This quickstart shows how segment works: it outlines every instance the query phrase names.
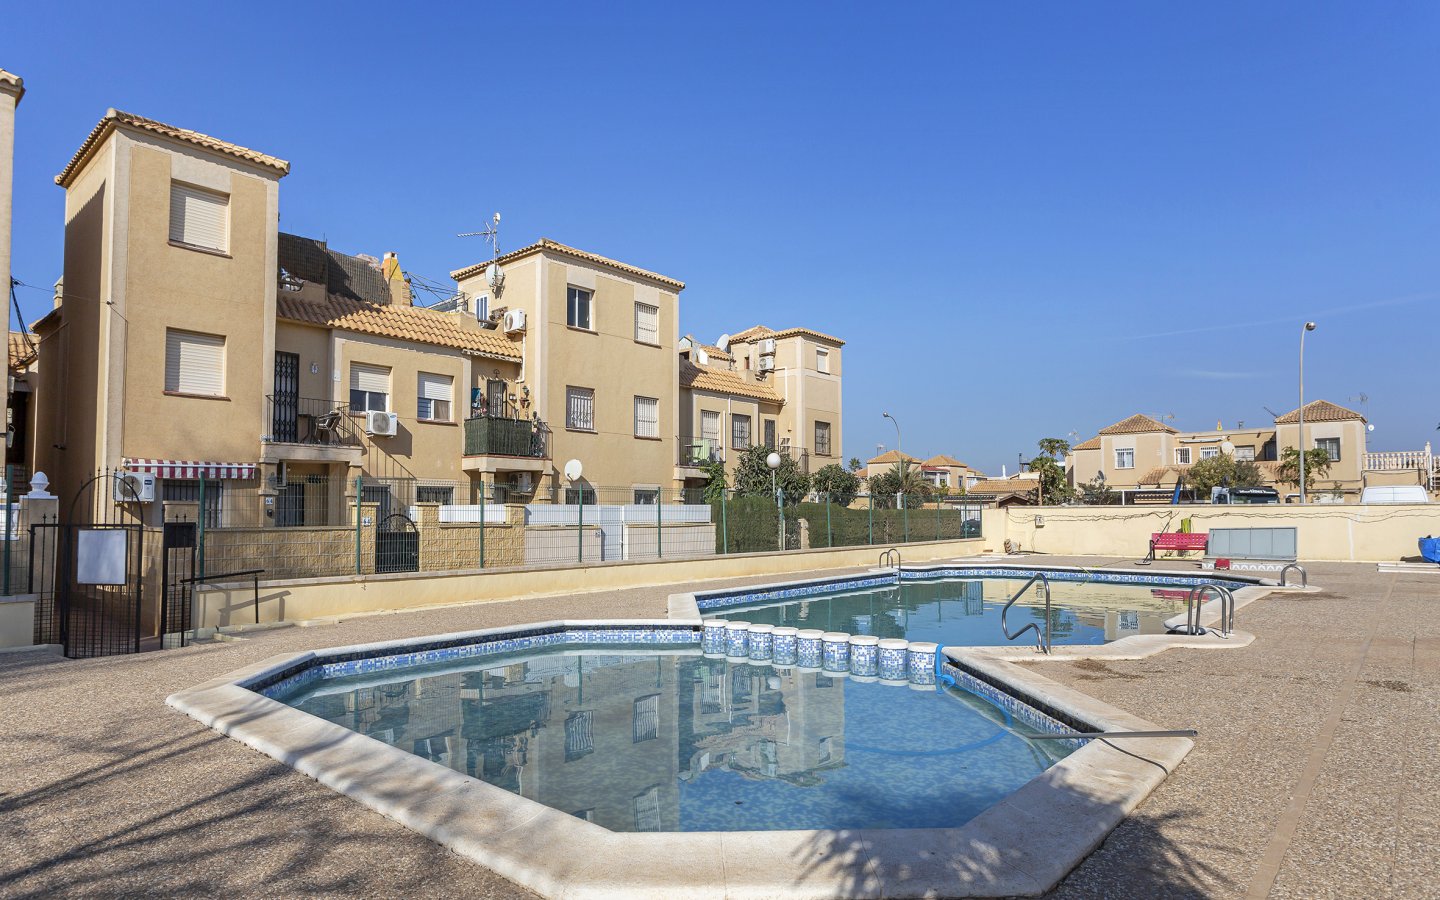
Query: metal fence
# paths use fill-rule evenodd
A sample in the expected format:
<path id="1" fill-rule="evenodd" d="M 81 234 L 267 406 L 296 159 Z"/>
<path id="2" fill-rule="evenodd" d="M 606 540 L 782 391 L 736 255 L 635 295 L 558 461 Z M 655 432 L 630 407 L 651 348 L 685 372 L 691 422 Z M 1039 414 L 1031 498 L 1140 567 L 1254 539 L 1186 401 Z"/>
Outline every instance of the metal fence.
<path id="1" fill-rule="evenodd" d="M 233 482 L 207 489 L 203 530 L 198 536 L 204 573 L 264 568 L 268 579 L 386 573 L 470 571 L 479 569 L 563 567 L 626 561 L 684 559 L 727 554 L 858 546 L 981 537 L 980 503 L 959 498 L 840 497 L 814 493 L 800 502 L 777 503 L 771 495 L 742 495 L 730 490 L 706 498 L 704 491 L 651 487 L 571 486 L 534 504 L 497 503 L 470 483 L 363 477 L 350 482 L 305 475 L 269 492 L 257 492 L 255 483 Z M 196 520 L 202 504 L 198 496 L 167 501 L 166 516 Z"/>

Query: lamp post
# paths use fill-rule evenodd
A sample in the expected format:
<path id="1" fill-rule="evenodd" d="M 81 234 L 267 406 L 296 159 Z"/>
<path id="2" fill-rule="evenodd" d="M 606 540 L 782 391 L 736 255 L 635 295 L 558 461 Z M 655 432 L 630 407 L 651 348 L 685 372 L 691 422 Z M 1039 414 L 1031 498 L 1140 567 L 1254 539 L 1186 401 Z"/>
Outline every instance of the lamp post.
<path id="1" fill-rule="evenodd" d="M 772 489 L 777 505 L 777 519 L 778 523 L 777 548 L 784 551 L 784 525 L 783 496 L 778 486 L 777 471 L 781 463 L 781 456 L 776 452 L 771 452 L 765 460 L 772 473 Z"/>
<path id="2" fill-rule="evenodd" d="M 1298 443 L 1298 464 L 1299 500 L 1302 505 L 1306 503 L 1306 479 L 1305 474 L 1306 452 L 1304 437 L 1304 347 L 1306 333 L 1315 330 L 1317 326 L 1315 322 L 1305 322 L 1300 336 L 1299 359 L 1299 400 L 1297 445 Z"/>
<path id="3" fill-rule="evenodd" d="M 890 420 L 894 426 L 897 434 L 897 465 L 901 474 L 905 471 L 901 437 L 901 431 L 897 420 L 889 412 L 882 412 L 882 417 Z M 898 484 L 897 497 L 897 505 L 903 509 L 904 505 L 903 494 L 903 477 L 899 486 Z"/>

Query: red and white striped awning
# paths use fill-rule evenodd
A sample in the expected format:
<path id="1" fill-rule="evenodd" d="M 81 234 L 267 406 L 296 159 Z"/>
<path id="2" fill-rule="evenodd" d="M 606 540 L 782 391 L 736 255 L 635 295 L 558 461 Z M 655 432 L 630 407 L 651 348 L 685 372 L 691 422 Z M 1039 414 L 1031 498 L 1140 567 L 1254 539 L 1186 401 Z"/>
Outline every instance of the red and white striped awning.
<path id="1" fill-rule="evenodd" d="M 128 471 L 153 474 L 161 478 L 184 479 L 224 479 L 251 480 L 256 477 L 256 464 L 135 458 L 124 458 L 122 467 Z"/>

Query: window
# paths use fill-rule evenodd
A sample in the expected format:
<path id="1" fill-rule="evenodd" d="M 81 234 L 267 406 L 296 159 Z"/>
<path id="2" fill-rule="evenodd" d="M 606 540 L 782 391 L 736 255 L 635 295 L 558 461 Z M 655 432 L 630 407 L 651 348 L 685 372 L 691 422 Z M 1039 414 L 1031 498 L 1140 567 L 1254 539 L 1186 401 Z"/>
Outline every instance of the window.
<path id="1" fill-rule="evenodd" d="M 732 449 L 743 450 L 750 448 L 751 428 L 751 418 L 747 415 L 731 415 L 732 429 Z"/>
<path id="2" fill-rule="evenodd" d="M 658 407 L 658 399 L 636 396 L 634 400 L 634 433 L 636 437 L 647 438 L 659 438 Z"/>
<path id="3" fill-rule="evenodd" d="M 1242 460 L 1254 461 L 1256 457 L 1256 452 L 1254 446 L 1235 447 L 1234 457 L 1237 461 Z"/>
<path id="4" fill-rule="evenodd" d="M 659 496 L 660 492 L 658 488 L 636 488 L 633 492 L 633 503 L 637 505 L 657 505 L 659 501 Z"/>
<path id="5" fill-rule="evenodd" d="M 637 302 L 635 306 L 635 341 L 650 344 L 659 344 L 659 328 L 658 319 L 659 307 Z"/>
<path id="6" fill-rule="evenodd" d="M 1180 465 L 1186 465 L 1192 462 L 1191 448 L 1187 447 L 1175 448 L 1175 464 Z"/>
<path id="7" fill-rule="evenodd" d="M 169 241 L 189 246 L 225 253 L 228 246 L 228 196 L 175 182 L 171 183 Z"/>
<path id="8" fill-rule="evenodd" d="M 830 429 L 830 423 L 817 421 L 814 425 L 815 451 L 817 455 L 824 456 L 829 456 L 831 452 Z"/>
<path id="9" fill-rule="evenodd" d="M 816 355 L 816 363 L 817 371 L 821 373 L 830 373 L 830 367 L 829 350 L 817 348 Z"/>
<path id="10" fill-rule="evenodd" d="M 573 327 L 588 330 L 593 330 L 591 312 L 593 292 L 581 288 L 569 287 L 567 294 L 567 324 Z"/>
<path id="11" fill-rule="evenodd" d="M 166 336 L 166 355 L 164 388 L 167 392 L 216 397 L 224 396 L 225 337 L 167 329 Z"/>
<path id="12" fill-rule="evenodd" d="M 447 505 L 453 504 L 454 486 L 421 485 L 416 487 L 416 503 L 435 503 Z"/>
<path id="13" fill-rule="evenodd" d="M 1209 459 L 1217 457 L 1220 453 L 1220 449 L 1213 447 L 1206 447 L 1200 449 L 1200 460 Z"/>
<path id="14" fill-rule="evenodd" d="M 489 316 L 489 305 L 490 299 L 488 294 L 481 294 L 476 297 L 473 304 L 473 307 L 477 321 L 483 322 L 488 320 Z"/>
<path id="15" fill-rule="evenodd" d="M 565 761 L 573 761 L 589 754 L 594 751 L 593 722 L 593 711 L 586 710 L 573 713 L 564 721 L 565 741 Z"/>
<path id="16" fill-rule="evenodd" d="M 350 408 L 352 412 L 361 413 L 369 411 L 389 411 L 390 370 L 388 368 L 357 363 L 352 363 L 350 369 Z"/>
<path id="17" fill-rule="evenodd" d="M 418 376 L 417 418 L 421 420 L 443 422 L 452 421 L 451 409 L 453 392 L 452 387 L 453 379 L 449 376 L 420 372 Z"/>
<path id="18" fill-rule="evenodd" d="M 587 486 L 580 487 L 567 487 L 565 490 L 565 503 L 572 505 L 583 503 L 587 505 L 595 505 L 597 502 L 597 496 L 593 487 Z"/>
<path id="19" fill-rule="evenodd" d="M 594 417 L 594 393 L 592 389 L 576 387 L 566 387 L 566 427 L 572 429 L 590 431 L 595 430 Z"/>
<path id="20" fill-rule="evenodd" d="M 776 421 L 772 419 L 767 419 L 763 421 L 763 436 L 764 444 L 767 448 L 776 449 Z"/>
<path id="21" fill-rule="evenodd" d="M 633 706 L 633 736 L 632 743 L 638 743 L 655 739 L 658 735 L 658 694 L 652 694 L 635 700 Z"/>
<path id="22" fill-rule="evenodd" d="M 200 498 L 200 479 L 163 479 L 161 490 L 162 500 L 166 502 L 198 502 Z M 222 512 L 223 484 L 217 480 L 206 479 L 204 483 L 205 501 L 204 519 L 206 528 L 217 528 L 221 526 Z"/>
<path id="23" fill-rule="evenodd" d="M 1134 448 L 1128 448 L 1122 449 L 1118 448 L 1115 451 L 1115 467 L 1118 469 L 1134 469 Z"/>
<path id="24" fill-rule="evenodd" d="M 1320 438 L 1315 439 L 1315 444 L 1316 448 L 1325 450 L 1330 461 L 1339 461 L 1341 458 L 1341 443 L 1338 437 Z"/>
<path id="25" fill-rule="evenodd" d="M 713 411 L 701 411 L 701 440 L 709 445 L 707 449 L 712 451 L 720 449 L 721 413 Z"/>

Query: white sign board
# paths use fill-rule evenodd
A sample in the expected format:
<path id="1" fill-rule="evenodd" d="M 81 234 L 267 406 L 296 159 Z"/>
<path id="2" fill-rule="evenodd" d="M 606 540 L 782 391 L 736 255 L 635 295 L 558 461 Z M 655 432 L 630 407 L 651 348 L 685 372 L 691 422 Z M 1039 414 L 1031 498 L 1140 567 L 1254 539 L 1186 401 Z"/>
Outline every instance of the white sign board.
<path id="1" fill-rule="evenodd" d="M 106 585 L 122 585 L 126 583 L 129 533 L 127 529 L 90 529 L 82 528 L 77 531 L 77 564 L 76 580 L 77 584 Z"/>

